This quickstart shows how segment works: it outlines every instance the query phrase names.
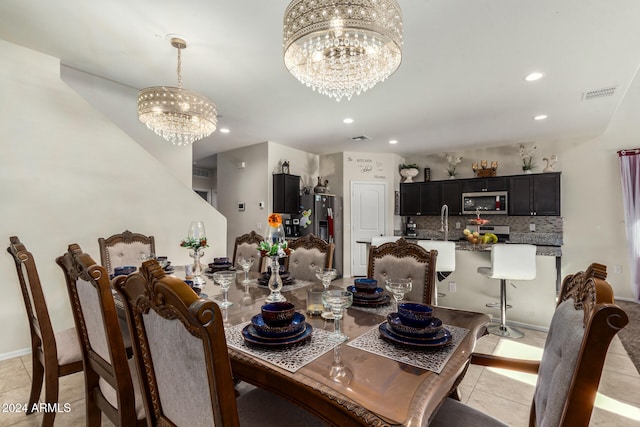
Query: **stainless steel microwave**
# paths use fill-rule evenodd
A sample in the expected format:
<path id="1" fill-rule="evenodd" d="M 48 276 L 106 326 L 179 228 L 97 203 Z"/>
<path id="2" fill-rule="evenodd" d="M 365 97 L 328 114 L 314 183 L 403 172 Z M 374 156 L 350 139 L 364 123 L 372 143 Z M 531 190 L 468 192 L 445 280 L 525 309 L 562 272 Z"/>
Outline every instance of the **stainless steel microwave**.
<path id="1" fill-rule="evenodd" d="M 463 214 L 475 214 L 478 212 L 481 214 L 507 214 L 508 204 L 508 193 L 505 191 L 498 191 L 494 192 L 484 192 L 462 193 L 462 204 Z"/>

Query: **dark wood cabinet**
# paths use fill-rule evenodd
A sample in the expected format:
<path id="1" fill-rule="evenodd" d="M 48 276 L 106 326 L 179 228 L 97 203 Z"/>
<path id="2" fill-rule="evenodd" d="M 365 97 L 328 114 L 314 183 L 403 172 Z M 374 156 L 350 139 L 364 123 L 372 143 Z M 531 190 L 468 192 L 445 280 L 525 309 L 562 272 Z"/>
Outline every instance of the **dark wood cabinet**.
<path id="1" fill-rule="evenodd" d="M 451 216 L 462 215 L 462 182 L 455 180 L 441 181 L 441 205 L 447 204 L 450 217 Z"/>
<path id="2" fill-rule="evenodd" d="M 431 181 L 429 182 L 400 184 L 400 215 L 405 216 L 411 216 L 440 215 L 441 208 L 444 203 L 448 204 L 450 215 L 458 215 L 461 211 L 461 184 L 457 181 Z"/>
<path id="3" fill-rule="evenodd" d="M 421 215 L 439 215 L 441 207 L 441 182 L 437 181 L 433 181 L 429 182 L 425 182 L 421 184 Z"/>
<path id="4" fill-rule="evenodd" d="M 508 181 L 507 177 L 489 177 L 487 178 L 475 178 L 462 180 L 462 192 L 472 192 L 495 191 L 508 191 Z"/>
<path id="5" fill-rule="evenodd" d="M 421 215 L 421 183 L 404 183 L 400 185 L 400 215 L 405 216 L 412 216 Z"/>
<path id="6" fill-rule="evenodd" d="M 299 213 L 300 203 L 300 176 L 285 174 L 273 174 L 273 212 L 277 213 L 294 214 Z"/>
<path id="7" fill-rule="evenodd" d="M 560 172 L 556 173 L 549 173 L 513 176 L 509 178 L 509 215 L 532 216 L 560 216 Z"/>

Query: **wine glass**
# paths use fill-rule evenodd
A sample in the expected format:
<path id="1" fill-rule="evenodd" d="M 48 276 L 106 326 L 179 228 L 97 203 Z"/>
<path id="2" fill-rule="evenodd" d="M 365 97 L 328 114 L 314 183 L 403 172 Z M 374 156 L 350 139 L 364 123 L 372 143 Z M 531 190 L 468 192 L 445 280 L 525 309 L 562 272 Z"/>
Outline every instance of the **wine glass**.
<path id="1" fill-rule="evenodd" d="M 224 308 L 230 307 L 233 303 L 228 300 L 228 291 L 232 282 L 235 281 L 235 272 L 231 271 L 220 271 L 213 274 L 214 281 L 218 283 L 221 287 L 223 291 L 223 301 L 219 305 Z"/>
<path id="2" fill-rule="evenodd" d="M 411 279 L 392 278 L 385 280 L 385 286 L 387 290 L 393 294 L 396 304 L 396 311 L 397 313 L 399 303 L 403 298 L 405 294 L 411 291 L 412 287 L 412 283 Z"/>
<path id="3" fill-rule="evenodd" d="M 329 290 L 330 282 L 335 278 L 337 274 L 337 270 L 333 268 L 318 268 L 315 273 L 317 278 L 321 281 L 325 291 Z M 328 311 L 322 312 L 322 317 L 326 319 L 333 319 L 333 313 Z"/>
<path id="4" fill-rule="evenodd" d="M 332 335 L 332 339 L 339 341 L 344 341 L 349 338 L 341 332 L 341 320 L 343 316 L 343 310 L 351 306 L 353 301 L 353 293 L 341 290 L 328 290 L 323 292 L 323 303 L 330 308 L 335 320 L 334 327 L 334 332 Z"/>
<path id="5" fill-rule="evenodd" d="M 254 258 L 250 257 L 239 257 L 238 262 L 238 263 L 241 267 L 244 273 L 244 279 L 242 283 L 246 283 L 245 284 L 250 282 L 248 275 L 249 271 L 251 267 L 254 263 Z"/>
<path id="6" fill-rule="evenodd" d="M 342 362 L 340 350 L 340 346 L 336 346 L 334 349 L 334 359 L 330 368 L 329 373 L 329 378 L 335 382 L 347 386 L 350 384 L 353 379 L 353 372 Z"/>

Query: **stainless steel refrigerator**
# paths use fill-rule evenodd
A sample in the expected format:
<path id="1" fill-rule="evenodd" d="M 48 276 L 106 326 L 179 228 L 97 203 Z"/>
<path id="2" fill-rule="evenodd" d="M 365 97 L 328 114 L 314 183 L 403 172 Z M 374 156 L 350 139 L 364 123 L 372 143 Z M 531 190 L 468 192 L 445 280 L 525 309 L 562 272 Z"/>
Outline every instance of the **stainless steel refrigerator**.
<path id="1" fill-rule="evenodd" d="M 343 215 L 342 198 L 334 195 L 320 194 L 312 194 L 308 195 L 302 195 L 300 199 L 301 206 L 300 227 L 300 236 L 312 234 L 328 242 L 336 244 L 333 259 L 333 267 L 337 269 L 338 277 L 341 277 L 343 272 Z"/>

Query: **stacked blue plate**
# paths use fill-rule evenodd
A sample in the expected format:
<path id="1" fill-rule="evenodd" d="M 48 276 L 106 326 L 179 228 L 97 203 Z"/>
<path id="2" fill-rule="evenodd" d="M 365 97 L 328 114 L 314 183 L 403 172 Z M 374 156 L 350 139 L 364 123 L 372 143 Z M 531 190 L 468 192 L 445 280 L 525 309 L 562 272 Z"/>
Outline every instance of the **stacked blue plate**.
<path id="1" fill-rule="evenodd" d="M 378 287 L 378 283 L 377 280 L 368 278 L 356 278 L 354 281 L 354 285 L 346 287 L 348 291 L 353 293 L 353 301 L 352 305 L 364 307 L 376 307 L 386 305 L 390 303 L 390 297 L 382 288 Z"/>
<path id="2" fill-rule="evenodd" d="M 382 323 L 379 327 L 379 331 L 382 338 L 394 344 L 420 348 L 439 347 L 449 344 L 452 338 L 451 334 L 447 329 L 442 326 L 442 320 L 432 316 L 432 308 L 426 305 L 414 303 L 401 303 L 397 312 L 390 313 L 387 317 L 387 322 Z"/>
<path id="3" fill-rule="evenodd" d="M 232 264 L 227 257 L 221 257 L 219 258 L 214 258 L 214 262 L 207 264 L 209 268 L 205 270 L 205 274 L 212 274 L 216 272 L 221 271 L 235 270 Z"/>
<path id="4" fill-rule="evenodd" d="M 310 337 L 313 329 L 311 325 L 307 324 L 305 316 L 298 312 L 293 312 L 293 304 L 287 303 L 272 303 L 264 305 L 261 313 L 252 317 L 250 324 L 243 328 L 242 333 L 244 339 L 247 344 L 263 347 L 278 348 L 287 347 L 307 341 Z"/>

